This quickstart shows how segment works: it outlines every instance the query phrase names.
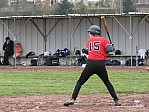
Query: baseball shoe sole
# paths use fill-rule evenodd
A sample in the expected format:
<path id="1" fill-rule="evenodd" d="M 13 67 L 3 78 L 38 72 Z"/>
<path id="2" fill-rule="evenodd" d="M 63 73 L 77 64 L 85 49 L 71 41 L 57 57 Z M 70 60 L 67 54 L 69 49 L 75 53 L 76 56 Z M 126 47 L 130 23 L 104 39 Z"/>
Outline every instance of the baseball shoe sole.
<path id="1" fill-rule="evenodd" d="M 115 106 L 121 106 L 121 105 L 120 101 L 119 103 L 117 99 L 115 102 Z"/>

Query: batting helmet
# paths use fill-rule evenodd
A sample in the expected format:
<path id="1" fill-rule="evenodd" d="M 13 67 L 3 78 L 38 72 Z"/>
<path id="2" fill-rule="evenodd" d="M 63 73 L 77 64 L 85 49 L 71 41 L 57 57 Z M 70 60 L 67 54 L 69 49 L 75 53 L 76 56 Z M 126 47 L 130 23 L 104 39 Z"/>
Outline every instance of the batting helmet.
<path id="1" fill-rule="evenodd" d="M 94 25 L 90 26 L 90 28 L 86 31 L 89 32 L 92 34 L 95 34 L 100 35 L 100 27 L 96 25 Z"/>

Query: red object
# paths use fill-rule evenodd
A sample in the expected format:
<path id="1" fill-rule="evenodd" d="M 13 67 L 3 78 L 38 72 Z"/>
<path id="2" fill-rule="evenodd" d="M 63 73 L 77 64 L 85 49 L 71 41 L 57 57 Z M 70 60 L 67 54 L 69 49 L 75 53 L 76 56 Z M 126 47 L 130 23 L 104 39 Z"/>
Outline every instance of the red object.
<path id="1" fill-rule="evenodd" d="M 107 53 L 106 56 L 111 56 L 112 54 Z"/>
<path id="2" fill-rule="evenodd" d="M 106 60 L 106 46 L 110 44 L 110 43 L 106 38 L 97 36 L 95 36 L 91 37 L 86 43 L 86 47 L 88 48 L 88 59 L 97 60 Z"/>
<path id="3" fill-rule="evenodd" d="M 108 36 L 110 43 L 112 44 L 111 38 L 109 33 L 107 24 L 104 16 L 102 16 L 101 19 L 102 22 L 105 30 Z"/>

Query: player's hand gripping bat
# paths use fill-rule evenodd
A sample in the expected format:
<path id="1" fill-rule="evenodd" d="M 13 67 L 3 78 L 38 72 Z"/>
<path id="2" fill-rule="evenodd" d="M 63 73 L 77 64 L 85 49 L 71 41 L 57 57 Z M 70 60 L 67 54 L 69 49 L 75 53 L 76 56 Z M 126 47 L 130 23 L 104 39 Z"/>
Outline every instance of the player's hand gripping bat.
<path id="1" fill-rule="evenodd" d="M 107 34 L 110 42 L 111 45 L 112 43 L 111 38 L 109 34 L 108 27 L 104 16 L 101 16 L 102 23 Z"/>

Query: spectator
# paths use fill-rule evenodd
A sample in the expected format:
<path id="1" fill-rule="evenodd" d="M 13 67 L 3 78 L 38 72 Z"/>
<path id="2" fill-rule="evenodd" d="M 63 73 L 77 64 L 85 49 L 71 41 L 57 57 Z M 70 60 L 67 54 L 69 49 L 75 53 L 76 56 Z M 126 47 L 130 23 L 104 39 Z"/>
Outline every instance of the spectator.
<path id="1" fill-rule="evenodd" d="M 20 43 L 16 43 L 15 49 L 15 53 L 13 54 L 13 58 L 16 58 L 22 55 L 22 48 Z"/>
<path id="2" fill-rule="evenodd" d="M 9 38 L 11 37 L 6 37 L 5 40 L 3 47 L 4 53 L 4 59 L 3 64 L 5 65 L 9 65 L 10 63 L 9 64 L 9 59 L 8 59 L 10 55 L 11 57 L 14 53 L 14 42 Z"/>

